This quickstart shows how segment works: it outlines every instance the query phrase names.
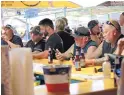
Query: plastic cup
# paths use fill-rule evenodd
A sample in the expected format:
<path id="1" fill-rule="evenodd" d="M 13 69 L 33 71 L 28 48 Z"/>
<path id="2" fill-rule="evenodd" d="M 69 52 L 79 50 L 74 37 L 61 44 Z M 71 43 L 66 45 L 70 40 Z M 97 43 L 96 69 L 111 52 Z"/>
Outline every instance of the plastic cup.
<path id="1" fill-rule="evenodd" d="M 69 92 L 70 79 L 71 71 L 71 65 L 50 65 L 48 66 L 43 66 L 44 78 L 45 82 L 48 92 Z"/>

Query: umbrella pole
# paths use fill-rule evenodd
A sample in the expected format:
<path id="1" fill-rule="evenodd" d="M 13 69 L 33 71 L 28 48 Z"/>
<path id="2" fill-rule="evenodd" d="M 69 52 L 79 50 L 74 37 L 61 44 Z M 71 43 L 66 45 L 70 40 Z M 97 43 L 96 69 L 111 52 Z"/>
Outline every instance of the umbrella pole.
<path id="1" fill-rule="evenodd" d="M 4 24 L 3 12 L 2 7 L 1 10 L 1 25 L 3 28 Z"/>
<path id="2" fill-rule="evenodd" d="M 110 20 L 110 15 L 108 13 L 108 20 Z"/>
<path id="3" fill-rule="evenodd" d="M 64 7 L 64 17 L 66 17 L 66 9 L 68 8 Z"/>
<path id="4" fill-rule="evenodd" d="M 27 22 L 26 29 L 26 41 L 30 40 L 29 39 L 29 29 L 28 18 L 26 18 L 26 24 Z"/>
<path id="5" fill-rule="evenodd" d="M 92 19 L 92 15 L 93 15 L 92 11 L 92 7 L 90 10 L 91 21 Z"/>

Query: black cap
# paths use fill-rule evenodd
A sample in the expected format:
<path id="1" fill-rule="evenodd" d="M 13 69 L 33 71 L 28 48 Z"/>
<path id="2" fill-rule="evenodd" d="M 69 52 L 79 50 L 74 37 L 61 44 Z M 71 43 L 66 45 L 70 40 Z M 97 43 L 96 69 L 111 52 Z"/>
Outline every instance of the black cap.
<path id="1" fill-rule="evenodd" d="M 93 28 L 97 25 L 98 25 L 99 22 L 96 20 L 91 20 L 88 24 L 88 28 L 91 30 Z"/>
<path id="2" fill-rule="evenodd" d="M 86 36 L 90 36 L 90 32 L 89 32 L 88 28 L 87 28 L 83 26 L 80 27 L 79 26 L 76 30 L 75 28 L 74 34 L 72 34 L 73 37 Z"/>
<path id="3" fill-rule="evenodd" d="M 31 29 L 31 33 L 35 34 L 36 35 L 40 35 L 44 33 L 40 32 L 40 26 L 36 26 Z"/>

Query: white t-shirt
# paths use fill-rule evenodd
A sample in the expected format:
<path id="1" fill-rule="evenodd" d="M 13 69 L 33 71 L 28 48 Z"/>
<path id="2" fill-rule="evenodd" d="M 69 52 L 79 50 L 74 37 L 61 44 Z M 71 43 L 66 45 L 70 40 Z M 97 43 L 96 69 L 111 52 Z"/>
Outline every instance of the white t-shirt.
<path id="1" fill-rule="evenodd" d="M 121 32 L 124 36 L 124 26 L 121 26 Z"/>

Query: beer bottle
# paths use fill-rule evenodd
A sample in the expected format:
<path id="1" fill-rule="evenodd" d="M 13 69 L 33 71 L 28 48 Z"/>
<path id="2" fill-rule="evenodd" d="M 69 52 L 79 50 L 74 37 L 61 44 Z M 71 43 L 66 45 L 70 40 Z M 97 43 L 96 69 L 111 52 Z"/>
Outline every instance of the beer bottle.
<path id="1" fill-rule="evenodd" d="M 85 50 L 81 49 L 80 60 L 80 62 L 81 68 L 85 68 L 85 60 L 84 51 Z"/>
<path id="2" fill-rule="evenodd" d="M 79 55 L 79 51 L 80 50 L 76 49 L 75 62 L 75 67 L 76 71 L 81 71 L 81 68 Z"/>
<path id="3" fill-rule="evenodd" d="M 52 50 L 51 47 L 49 47 L 48 52 L 48 63 L 50 64 L 54 63 L 53 62 Z"/>

